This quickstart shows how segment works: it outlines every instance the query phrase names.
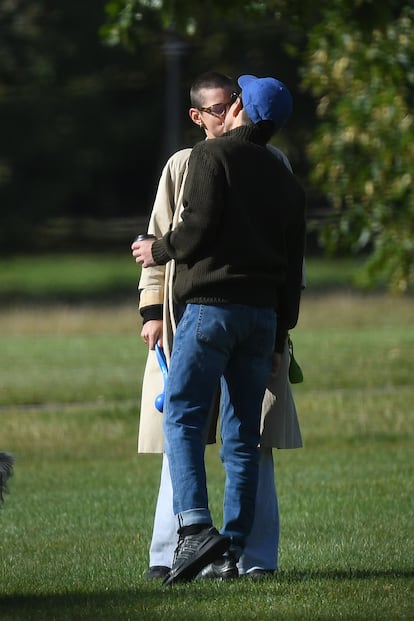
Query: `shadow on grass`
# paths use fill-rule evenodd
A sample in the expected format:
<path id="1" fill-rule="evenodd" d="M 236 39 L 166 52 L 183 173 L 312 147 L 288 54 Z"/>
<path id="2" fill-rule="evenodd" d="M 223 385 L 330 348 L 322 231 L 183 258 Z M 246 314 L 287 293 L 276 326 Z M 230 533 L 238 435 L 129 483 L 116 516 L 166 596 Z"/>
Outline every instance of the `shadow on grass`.
<path id="1" fill-rule="evenodd" d="M 220 600 L 227 601 L 232 592 L 237 598 L 243 590 L 243 584 L 249 594 L 256 586 L 261 592 L 288 584 L 316 581 L 350 581 L 410 579 L 414 577 L 414 568 L 405 570 L 351 570 L 347 571 L 329 570 L 291 570 L 278 572 L 277 577 L 270 577 L 260 581 L 242 580 L 232 581 L 217 590 L 218 583 L 207 582 L 194 584 L 185 584 L 164 588 L 159 582 L 149 584 L 144 582 L 135 589 L 86 593 L 68 593 L 56 595 L 12 595 L 0 598 L 0 618 L 4 621 L 67 621 L 81 620 L 106 621 L 117 619 L 135 619 L 157 621 L 163 621 L 167 618 L 171 621 L 184 619 L 188 621 L 200 619 L 200 611 L 192 613 L 192 603 L 196 599 L 198 605 L 204 601 L 209 609 L 203 612 L 203 620 L 208 621 L 215 621 Z M 245 617 L 240 610 L 236 611 L 234 619 L 249 619 L 251 614 L 247 609 Z M 290 617 L 290 621 L 298 621 L 300 617 Z M 216 602 L 211 610 L 211 598 Z"/>

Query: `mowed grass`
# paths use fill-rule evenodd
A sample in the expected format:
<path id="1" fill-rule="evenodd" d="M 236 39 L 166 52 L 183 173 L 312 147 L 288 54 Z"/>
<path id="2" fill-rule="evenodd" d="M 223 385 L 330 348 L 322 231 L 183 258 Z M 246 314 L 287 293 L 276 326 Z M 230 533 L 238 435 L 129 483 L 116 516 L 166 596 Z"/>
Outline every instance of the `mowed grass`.
<path id="1" fill-rule="evenodd" d="M 0 406 L 0 448 L 16 455 L 15 474 L 0 514 L 0 618 L 5 621 L 24 620 L 197 619 L 214 620 L 410 620 L 414 618 L 413 592 L 413 460 L 414 348 L 413 299 L 395 299 L 381 294 L 361 295 L 348 287 L 342 292 L 308 288 L 304 295 L 299 326 L 292 332 L 296 356 L 303 369 L 306 382 L 293 388 L 302 427 L 304 449 L 274 452 L 281 518 L 280 570 L 274 578 L 255 584 L 244 579 L 230 583 L 190 583 L 167 589 L 144 580 L 159 476 L 160 456 L 136 455 L 136 445 L 141 384 L 146 351 L 139 337 L 134 274 L 130 298 L 123 303 L 100 302 L 56 303 L 51 306 L 4 304 L 0 312 L 1 363 Z M 211 509 L 220 527 L 223 474 L 215 446 L 206 449 Z M 318 269 L 309 264 L 308 274 L 316 282 Z"/>

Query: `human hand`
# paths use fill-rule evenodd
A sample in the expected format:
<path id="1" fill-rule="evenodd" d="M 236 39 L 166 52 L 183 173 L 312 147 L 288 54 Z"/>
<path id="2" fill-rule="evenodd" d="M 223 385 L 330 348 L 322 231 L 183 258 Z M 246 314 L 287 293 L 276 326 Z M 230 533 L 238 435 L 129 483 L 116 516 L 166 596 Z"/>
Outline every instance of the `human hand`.
<path id="1" fill-rule="evenodd" d="M 163 345 L 162 337 L 163 331 L 163 324 L 162 320 L 148 320 L 143 326 L 141 332 L 141 336 L 144 341 L 148 346 L 149 350 L 155 350 L 155 345 L 158 341 L 158 343 L 161 348 Z"/>
<path id="2" fill-rule="evenodd" d="M 136 263 L 142 264 L 143 268 L 152 267 L 156 265 L 153 259 L 152 254 L 152 244 L 157 240 L 152 238 L 150 239 L 146 239 L 132 242 L 131 248 L 132 254 L 135 259 Z"/>

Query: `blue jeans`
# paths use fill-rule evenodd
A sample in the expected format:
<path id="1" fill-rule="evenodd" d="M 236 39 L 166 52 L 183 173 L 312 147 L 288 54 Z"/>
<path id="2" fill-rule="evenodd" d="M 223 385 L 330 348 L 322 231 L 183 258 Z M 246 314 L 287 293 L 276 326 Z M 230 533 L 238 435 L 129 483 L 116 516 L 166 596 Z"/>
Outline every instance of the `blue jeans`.
<path id="1" fill-rule="evenodd" d="M 246 541 L 246 545 L 238 562 L 239 573 L 244 574 L 254 569 L 261 569 L 276 570 L 278 566 L 279 522 L 278 502 L 275 483 L 275 477 L 273 456 L 271 448 L 260 448 L 258 487 L 257 491 L 255 516 L 252 529 Z M 171 480 L 167 456 L 163 453 L 161 474 L 155 513 L 149 558 L 149 566 L 172 566 L 174 553 L 178 542 L 176 523 L 176 518 L 173 512 L 173 497 Z"/>
<path id="2" fill-rule="evenodd" d="M 169 372 L 164 411 L 165 450 L 168 458 L 173 489 L 173 507 L 180 527 L 195 524 L 211 524 L 204 459 L 205 440 L 211 404 L 220 378 L 228 395 L 228 403 L 222 414 L 221 428 L 222 440 L 221 456 L 226 474 L 223 534 L 232 538 L 232 547 L 240 554 L 253 524 L 258 473 L 261 406 L 270 370 L 276 327 L 276 316 L 273 309 L 231 304 L 227 305 L 204 305 L 188 304 L 177 328 Z"/>

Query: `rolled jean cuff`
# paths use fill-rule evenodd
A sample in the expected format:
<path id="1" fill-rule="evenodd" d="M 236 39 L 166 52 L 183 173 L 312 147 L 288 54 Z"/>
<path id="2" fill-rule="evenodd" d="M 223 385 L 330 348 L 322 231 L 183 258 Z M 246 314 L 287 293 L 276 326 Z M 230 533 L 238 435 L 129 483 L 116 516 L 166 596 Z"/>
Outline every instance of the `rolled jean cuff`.
<path id="1" fill-rule="evenodd" d="M 211 515 L 208 509 L 202 508 L 197 509 L 193 509 L 184 511 L 177 514 L 178 529 L 184 526 L 188 526 L 196 524 L 201 524 L 212 525 Z"/>

